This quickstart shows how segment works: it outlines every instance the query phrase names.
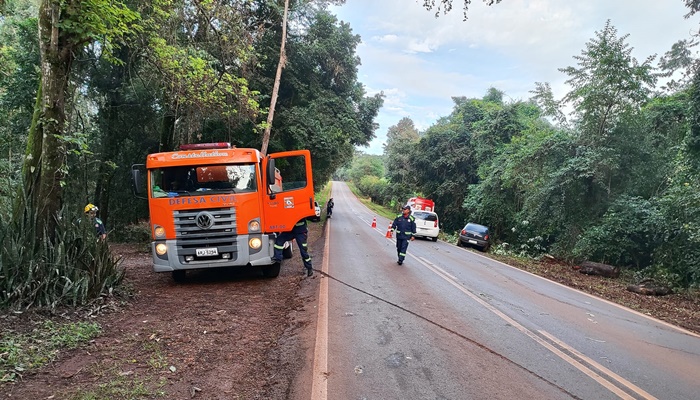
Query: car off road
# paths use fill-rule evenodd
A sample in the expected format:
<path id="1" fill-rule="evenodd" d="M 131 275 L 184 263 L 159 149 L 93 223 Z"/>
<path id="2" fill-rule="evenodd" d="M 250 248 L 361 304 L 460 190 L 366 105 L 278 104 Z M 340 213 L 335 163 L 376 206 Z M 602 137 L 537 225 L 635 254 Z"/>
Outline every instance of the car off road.
<path id="1" fill-rule="evenodd" d="M 470 246 L 475 247 L 483 251 L 487 251 L 490 245 L 489 238 L 489 228 L 479 224 L 468 222 L 460 232 L 457 242 L 457 246 Z"/>

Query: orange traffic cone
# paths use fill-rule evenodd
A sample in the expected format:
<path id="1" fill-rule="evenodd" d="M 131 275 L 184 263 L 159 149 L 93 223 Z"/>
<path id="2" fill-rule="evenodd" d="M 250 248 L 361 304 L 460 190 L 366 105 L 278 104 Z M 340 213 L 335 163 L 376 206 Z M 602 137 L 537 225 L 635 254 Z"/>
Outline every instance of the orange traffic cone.
<path id="1" fill-rule="evenodd" d="M 386 238 L 392 238 L 392 232 L 391 227 L 392 229 L 392 225 L 393 224 L 389 223 L 388 229 L 386 233 Z"/>
<path id="2" fill-rule="evenodd" d="M 373 220 L 371 226 L 372 228 L 376 228 L 377 226 L 376 221 L 376 217 L 373 217 Z"/>

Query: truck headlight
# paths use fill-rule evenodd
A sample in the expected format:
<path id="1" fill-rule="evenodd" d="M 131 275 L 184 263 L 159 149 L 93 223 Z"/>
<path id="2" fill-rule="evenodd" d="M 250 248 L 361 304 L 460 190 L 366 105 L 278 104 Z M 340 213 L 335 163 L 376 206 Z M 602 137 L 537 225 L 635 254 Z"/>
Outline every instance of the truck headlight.
<path id="1" fill-rule="evenodd" d="M 255 233 L 260 232 L 260 222 L 256 219 L 249 222 L 248 227 L 250 233 Z"/>
<path id="2" fill-rule="evenodd" d="M 160 256 L 162 256 L 167 253 L 167 248 L 166 244 L 162 243 L 160 243 L 155 246 L 156 253 Z"/>
<path id="3" fill-rule="evenodd" d="M 165 238 L 165 229 L 161 226 L 155 225 L 154 228 L 154 235 L 156 239 L 160 239 Z"/>
<path id="4" fill-rule="evenodd" d="M 258 249 L 262 246 L 262 242 L 260 238 L 251 238 L 249 241 L 249 247 L 252 249 Z"/>

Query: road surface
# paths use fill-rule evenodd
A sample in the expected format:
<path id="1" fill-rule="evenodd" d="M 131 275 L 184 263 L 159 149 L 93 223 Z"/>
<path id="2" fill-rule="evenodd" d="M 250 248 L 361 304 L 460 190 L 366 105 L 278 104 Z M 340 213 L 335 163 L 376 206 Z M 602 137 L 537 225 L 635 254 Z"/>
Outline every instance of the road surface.
<path id="1" fill-rule="evenodd" d="M 385 238 L 389 220 L 377 216 L 377 228 L 370 227 L 375 215 L 357 200 L 343 182 L 333 182 L 334 214 L 327 225 L 324 264 L 320 288 L 316 342 L 314 351 L 312 399 L 591 399 L 700 399 L 700 337 L 641 314 L 484 257 L 479 252 L 457 247 L 449 243 L 418 239 L 410 243 L 405 263 L 398 266 L 394 239 Z"/>

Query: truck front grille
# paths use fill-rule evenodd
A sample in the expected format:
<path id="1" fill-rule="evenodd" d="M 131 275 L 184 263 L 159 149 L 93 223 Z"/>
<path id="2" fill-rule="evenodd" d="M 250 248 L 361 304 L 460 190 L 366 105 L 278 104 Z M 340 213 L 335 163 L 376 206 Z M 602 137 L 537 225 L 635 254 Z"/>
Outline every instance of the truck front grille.
<path id="1" fill-rule="evenodd" d="M 237 249 L 236 243 L 237 229 L 237 224 L 235 208 L 184 210 L 173 211 L 178 251 L 178 256 L 194 255 L 197 249 L 217 246 L 219 253 L 232 253 L 234 260 Z"/>

